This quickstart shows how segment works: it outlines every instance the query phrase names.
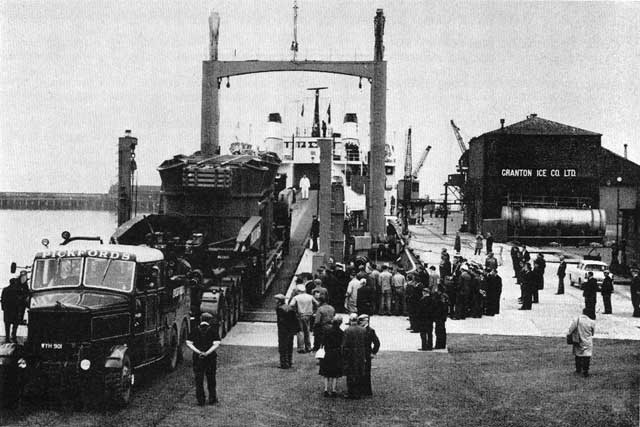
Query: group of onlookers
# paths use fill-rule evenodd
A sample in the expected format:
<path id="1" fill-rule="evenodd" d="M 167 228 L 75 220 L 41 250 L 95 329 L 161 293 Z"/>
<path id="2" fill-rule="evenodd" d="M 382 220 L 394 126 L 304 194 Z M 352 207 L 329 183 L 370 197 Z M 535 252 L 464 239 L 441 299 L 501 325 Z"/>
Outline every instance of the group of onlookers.
<path id="1" fill-rule="evenodd" d="M 466 259 L 459 255 L 455 255 L 451 264 L 448 260 L 449 256 L 444 248 L 441 257 L 441 272 L 444 276 L 443 285 L 449 301 L 448 315 L 453 319 L 464 319 L 468 317 L 479 318 L 484 315 L 493 316 L 500 313 L 500 299 L 502 291 L 502 280 L 497 271 L 498 263 L 492 252 L 489 252 L 483 265 Z M 445 271 L 442 271 L 442 265 L 446 266 Z"/>
<path id="2" fill-rule="evenodd" d="M 358 398 L 372 395 L 371 376 L 371 359 L 379 350 L 380 342 L 374 329 L 369 326 L 369 315 L 350 313 L 349 324 L 345 330 L 341 329 L 342 319 L 331 305 L 326 303 L 326 294 L 319 285 L 310 296 L 304 289 L 287 303 L 285 295 L 281 294 L 276 295 L 277 305 L 276 309 L 278 329 L 278 342 L 280 357 L 280 369 L 292 368 L 293 336 L 298 333 L 298 353 L 316 352 L 316 356 L 319 360 L 319 373 L 324 379 L 324 397 L 337 397 L 337 379 L 346 376 L 347 389 L 346 398 Z M 308 323 L 313 320 L 314 343 L 311 349 Z M 312 320 L 307 313 L 309 307 L 316 309 Z"/>
<path id="3" fill-rule="evenodd" d="M 514 273 L 514 278 L 516 278 L 516 284 L 519 284 L 521 289 L 521 295 L 518 302 L 522 304 L 520 310 L 532 310 L 532 303 L 539 303 L 539 291 L 544 288 L 544 274 L 546 267 L 546 261 L 542 253 L 539 253 L 533 261 L 533 269 L 531 265 L 531 257 L 525 245 L 521 250 L 516 246 L 512 246 L 511 251 L 511 256 Z M 561 292 L 559 287 L 558 292 Z"/>

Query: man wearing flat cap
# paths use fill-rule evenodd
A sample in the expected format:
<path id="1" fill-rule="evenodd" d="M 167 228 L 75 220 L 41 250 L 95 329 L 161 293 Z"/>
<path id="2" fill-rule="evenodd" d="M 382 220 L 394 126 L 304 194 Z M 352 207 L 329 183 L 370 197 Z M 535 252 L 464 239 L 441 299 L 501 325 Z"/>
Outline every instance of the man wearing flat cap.
<path id="1" fill-rule="evenodd" d="M 200 323 L 197 328 L 194 328 L 190 337 L 186 342 L 187 347 L 191 349 L 193 353 L 193 367 L 195 378 L 196 396 L 199 406 L 205 405 L 204 378 L 206 375 L 209 398 L 209 404 L 215 404 L 218 402 L 216 390 L 217 349 L 220 344 L 220 338 L 218 332 L 218 328 L 213 325 L 213 315 L 207 312 L 203 312 L 200 317 Z"/>
<path id="2" fill-rule="evenodd" d="M 366 329 L 358 325 L 358 319 L 356 313 L 351 313 L 349 320 L 349 325 L 344 332 L 342 345 L 343 365 L 343 373 L 347 378 L 347 393 L 345 397 L 351 399 L 359 399 L 361 396 L 361 379 L 365 374 L 366 350 L 367 334 Z"/>
<path id="3" fill-rule="evenodd" d="M 285 303 L 286 299 L 285 295 L 280 293 L 274 296 L 276 300 L 277 329 L 278 331 L 278 347 L 280 358 L 280 369 L 288 369 L 292 367 L 293 338 L 299 330 L 299 326 L 295 310 Z"/>

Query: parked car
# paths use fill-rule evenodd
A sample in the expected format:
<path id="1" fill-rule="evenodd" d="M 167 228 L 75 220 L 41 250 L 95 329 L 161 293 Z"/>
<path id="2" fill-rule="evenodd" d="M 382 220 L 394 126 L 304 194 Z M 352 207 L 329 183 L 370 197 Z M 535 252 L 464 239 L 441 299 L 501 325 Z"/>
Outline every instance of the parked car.
<path id="1" fill-rule="evenodd" d="M 598 290 L 599 290 L 604 279 L 604 271 L 608 270 L 608 265 L 602 261 L 590 260 L 583 260 L 574 268 L 568 271 L 569 283 L 574 286 L 582 288 L 582 284 L 587 281 L 587 273 L 591 271 L 598 284 Z"/>

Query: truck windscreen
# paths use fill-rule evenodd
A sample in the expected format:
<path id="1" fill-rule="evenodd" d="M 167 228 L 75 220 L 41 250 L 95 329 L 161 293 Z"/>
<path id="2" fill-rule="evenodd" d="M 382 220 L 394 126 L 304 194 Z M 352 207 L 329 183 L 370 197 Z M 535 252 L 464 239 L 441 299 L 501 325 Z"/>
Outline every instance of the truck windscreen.
<path id="1" fill-rule="evenodd" d="M 80 282 L 82 265 L 82 258 L 55 258 L 51 259 L 37 259 L 34 266 L 34 271 L 32 279 L 32 289 L 37 290 L 46 288 L 67 287 L 74 287 L 79 286 Z"/>
<path id="2" fill-rule="evenodd" d="M 87 257 L 85 271 L 84 285 L 88 287 L 95 287 L 128 292 L 132 290 L 133 286 L 135 267 L 135 262 L 100 258 Z"/>

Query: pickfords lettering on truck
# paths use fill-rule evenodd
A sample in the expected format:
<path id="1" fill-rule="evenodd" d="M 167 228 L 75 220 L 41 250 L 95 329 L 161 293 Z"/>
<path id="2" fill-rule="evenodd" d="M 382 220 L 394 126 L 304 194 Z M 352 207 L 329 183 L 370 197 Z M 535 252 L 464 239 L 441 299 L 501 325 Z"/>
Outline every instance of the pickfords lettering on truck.
<path id="1" fill-rule="evenodd" d="M 186 340 L 190 325 L 189 313 L 190 293 L 185 290 L 191 281 L 185 275 L 168 277 L 168 266 L 162 251 L 148 247 L 121 245 L 96 245 L 84 247 L 76 244 L 72 247 L 62 247 L 37 253 L 33 262 L 30 286 L 31 296 L 29 314 L 28 335 L 24 345 L 3 346 L 0 350 L 0 365 L 2 385 L 0 392 L 5 402 L 23 393 L 40 392 L 57 393 L 75 391 L 82 401 L 95 397 L 96 391 L 117 405 L 129 404 L 136 369 L 157 362 L 164 362 L 169 370 L 175 369 L 182 357 L 182 346 Z"/>

